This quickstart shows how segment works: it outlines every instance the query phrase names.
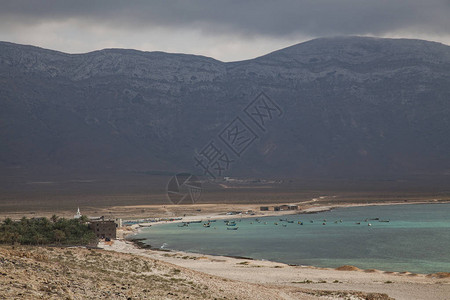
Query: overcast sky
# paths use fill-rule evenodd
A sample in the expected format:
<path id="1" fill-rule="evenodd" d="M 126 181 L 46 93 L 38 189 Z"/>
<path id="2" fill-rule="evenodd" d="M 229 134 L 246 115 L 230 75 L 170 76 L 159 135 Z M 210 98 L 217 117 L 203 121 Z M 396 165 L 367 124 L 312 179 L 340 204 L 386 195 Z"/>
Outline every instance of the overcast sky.
<path id="1" fill-rule="evenodd" d="M 6 1 L 0 0 L 0 40 L 33 45 L 73 53 L 79 53 L 106 48 L 130 48 L 148 51 L 160 51 L 206 55 L 225 61 L 239 60 L 256 57 L 281 48 L 318 37 L 342 35 L 362 35 L 384 37 L 399 37 L 423 39 L 441 42 L 450 45 L 450 0 L 326 0 L 292 1 L 196 0 L 162 1 L 78 0 L 60 1 L 14 0 Z"/>

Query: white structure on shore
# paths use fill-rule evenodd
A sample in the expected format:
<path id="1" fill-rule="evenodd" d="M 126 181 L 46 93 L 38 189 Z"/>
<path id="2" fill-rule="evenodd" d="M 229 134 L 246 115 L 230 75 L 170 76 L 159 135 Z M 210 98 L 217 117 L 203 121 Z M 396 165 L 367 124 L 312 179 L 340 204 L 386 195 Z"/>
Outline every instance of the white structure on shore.
<path id="1" fill-rule="evenodd" d="M 79 207 L 78 208 L 76 215 L 74 215 L 74 219 L 78 219 L 81 218 L 82 215 L 81 215 Z"/>

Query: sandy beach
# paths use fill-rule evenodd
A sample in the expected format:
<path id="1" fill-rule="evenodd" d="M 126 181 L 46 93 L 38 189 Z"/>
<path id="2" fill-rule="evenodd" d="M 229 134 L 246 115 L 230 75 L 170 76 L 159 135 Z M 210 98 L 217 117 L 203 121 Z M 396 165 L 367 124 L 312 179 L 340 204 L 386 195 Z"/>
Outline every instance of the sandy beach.
<path id="1" fill-rule="evenodd" d="M 449 299 L 450 291 L 450 273 L 429 275 L 406 272 L 384 272 L 380 270 L 363 270 L 350 266 L 335 269 L 304 266 L 293 266 L 276 262 L 207 255 L 174 251 L 170 252 L 139 248 L 132 242 L 123 239 L 124 236 L 135 233 L 139 230 L 140 226 L 134 225 L 132 230 L 119 230 L 120 239 L 108 243 L 102 242 L 98 245 L 105 250 L 138 255 L 166 262 L 195 271 L 232 280 L 255 284 L 261 284 L 265 286 L 280 286 L 288 288 L 298 288 L 317 291 L 357 291 L 367 293 L 383 293 L 395 299 Z M 254 217 L 262 216 L 261 211 L 252 216 L 247 214 L 230 216 L 220 212 L 185 216 L 180 220 L 173 222 L 185 222 L 199 220 Z M 311 206 L 303 208 L 302 213 L 311 213 L 331 209 L 337 207 L 346 207 L 355 205 L 342 204 L 334 206 Z M 272 212 L 264 212 L 264 216 L 294 214 L 299 211 L 292 211 Z M 167 223 L 167 221 L 150 223 L 152 226 Z M 280 295 L 280 299 L 293 299 L 285 298 Z"/>
<path id="2" fill-rule="evenodd" d="M 109 243 L 101 242 L 98 246 L 106 250 L 143 256 L 162 261 L 207 274 L 244 282 L 267 285 L 294 287 L 305 289 L 333 291 L 359 291 L 367 293 L 384 293 L 393 298 L 409 300 L 414 299 L 447 299 L 450 294 L 450 277 L 440 279 L 438 275 L 430 276 L 405 272 L 384 272 L 377 270 L 361 270 L 349 267 L 350 271 L 333 269 L 302 266 L 290 266 L 282 263 L 217 256 L 189 253 L 179 251 L 169 252 L 137 248 L 131 241 L 117 240 Z M 278 299 L 290 299 L 281 297 Z"/>

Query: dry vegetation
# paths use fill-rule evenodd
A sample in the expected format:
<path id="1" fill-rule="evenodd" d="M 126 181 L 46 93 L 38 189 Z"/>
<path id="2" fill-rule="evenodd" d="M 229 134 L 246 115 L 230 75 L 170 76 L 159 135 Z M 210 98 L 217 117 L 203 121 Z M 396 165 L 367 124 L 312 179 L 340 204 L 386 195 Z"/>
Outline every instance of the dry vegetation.
<path id="1" fill-rule="evenodd" d="M 101 250 L 74 248 L 19 246 L 1 246 L 0 251 L 0 299 L 315 299 L 324 297 L 328 299 L 381 299 L 385 300 L 390 298 L 382 294 L 366 294 L 358 292 L 328 291 L 316 291 L 282 286 L 265 286 L 235 281 L 194 271 L 149 258 L 127 254 L 113 253 Z"/>

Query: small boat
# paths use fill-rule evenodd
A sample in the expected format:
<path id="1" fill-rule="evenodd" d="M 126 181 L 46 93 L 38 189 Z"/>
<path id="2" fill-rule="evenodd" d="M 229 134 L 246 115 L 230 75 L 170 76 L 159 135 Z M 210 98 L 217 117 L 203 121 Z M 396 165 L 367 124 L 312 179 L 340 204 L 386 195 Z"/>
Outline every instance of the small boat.
<path id="1" fill-rule="evenodd" d="M 236 226 L 236 223 L 227 223 L 226 226 Z"/>
<path id="2" fill-rule="evenodd" d="M 368 222 L 368 219 L 365 219 L 364 222 Z"/>
<path id="3" fill-rule="evenodd" d="M 311 220 L 310 219 L 310 223 L 313 223 L 315 221 Z"/>
<path id="4" fill-rule="evenodd" d="M 327 222 L 326 218 L 325 220 L 324 218 L 323 222 Z"/>
<path id="5" fill-rule="evenodd" d="M 326 225 L 325 221 L 324 223 L 323 221 L 322 225 Z"/>
<path id="6" fill-rule="evenodd" d="M 358 222 L 355 224 L 359 225 L 362 223 Z"/>
<path id="7" fill-rule="evenodd" d="M 379 222 L 390 222 L 390 220 L 379 220 Z"/>
<path id="8" fill-rule="evenodd" d="M 208 228 L 210 227 L 210 224 L 203 224 L 203 227 Z"/>
<path id="9" fill-rule="evenodd" d="M 368 223 L 368 226 L 372 226 L 372 224 L 370 223 Z"/>
<path id="10" fill-rule="evenodd" d="M 372 220 L 379 220 L 379 218 L 371 218 L 373 219 L 369 219 Z"/>
<path id="11" fill-rule="evenodd" d="M 340 219 L 339 222 L 342 223 L 343 223 L 342 219 Z"/>
<path id="12" fill-rule="evenodd" d="M 227 227 L 227 230 L 238 230 L 239 227 L 235 227 L 231 228 L 232 227 Z"/>
<path id="13" fill-rule="evenodd" d="M 287 227 L 287 224 L 282 224 L 283 227 Z"/>
<path id="14" fill-rule="evenodd" d="M 290 220 L 288 221 L 286 222 L 288 223 L 294 223 L 294 221 Z"/>
<path id="15" fill-rule="evenodd" d="M 276 223 L 275 221 L 274 225 L 278 225 L 277 221 Z"/>
<path id="16" fill-rule="evenodd" d="M 150 227 L 153 225 L 149 224 L 138 224 L 140 228 L 141 227 Z"/>
<path id="17" fill-rule="evenodd" d="M 302 221 L 298 221 L 299 226 L 300 225 L 303 225 L 303 222 Z"/>
<path id="18" fill-rule="evenodd" d="M 191 224 L 196 223 L 202 223 L 202 221 L 200 220 L 198 221 L 190 221 L 190 223 L 193 223 Z"/>
<path id="19" fill-rule="evenodd" d="M 333 222 L 336 224 L 339 222 L 337 221 Z"/>

